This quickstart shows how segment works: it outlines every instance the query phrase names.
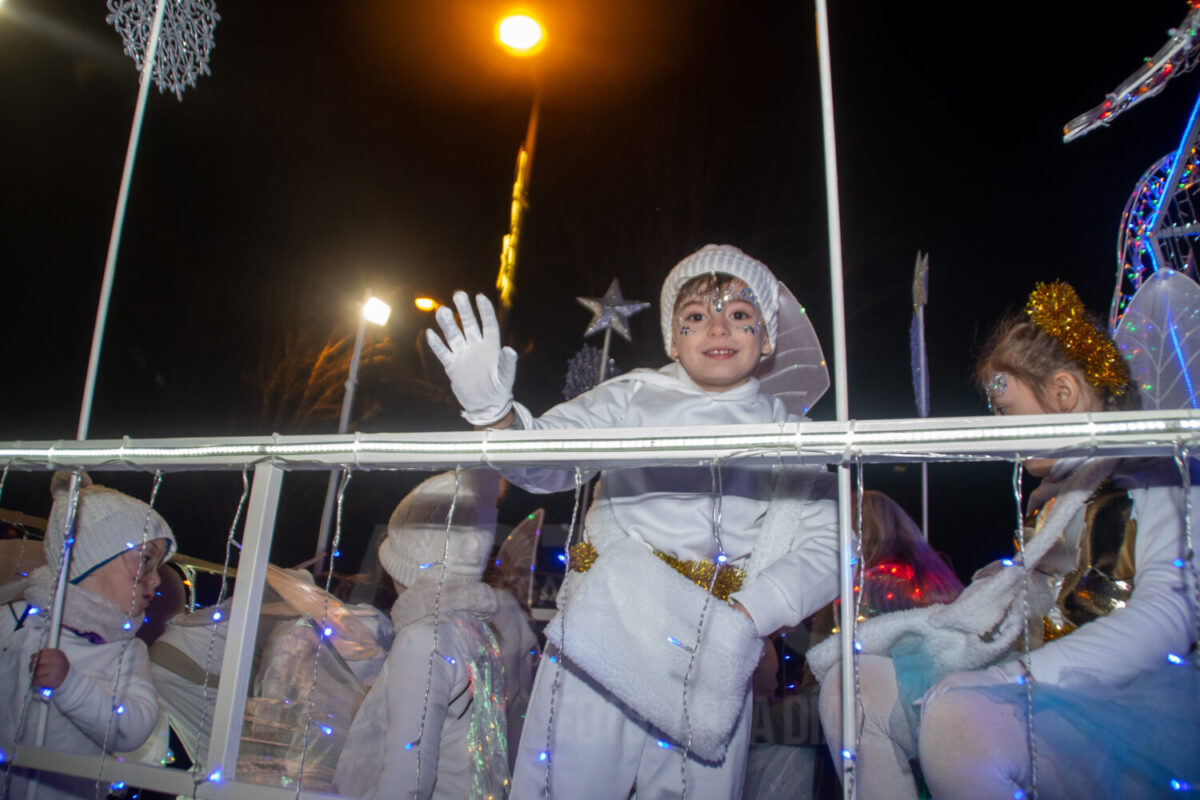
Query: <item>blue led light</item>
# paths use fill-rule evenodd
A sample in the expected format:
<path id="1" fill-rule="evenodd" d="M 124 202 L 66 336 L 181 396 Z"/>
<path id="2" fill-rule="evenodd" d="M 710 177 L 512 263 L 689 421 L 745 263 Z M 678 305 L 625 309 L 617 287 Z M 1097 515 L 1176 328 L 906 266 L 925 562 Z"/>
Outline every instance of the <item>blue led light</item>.
<path id="1" fill-rule="evenodd" d="M 0 749 L 0 763 L 4 763 L 8 760 L 8 756 L 6 752 Z"/>
<path id="2" fill-rule="evenodd" d="M 1026 796 L 1023 790 L 1018 789 L 1013 792 L 1013 796 L 1014 800 L 1023 800 Z"/>
<path id="3" fill-rule="evenodd" d="M 425 563 L 419 564 L 419 568 L 423 570 L 434 566 L 436 562 L 429 562 Z"/>
<path id="4" fill-rule="evenodd" d="M 123 629 L 127 631 L 131 630 L 132 626 L 131 622 L 127 620 L 127 621 L 123 623 Z"/>
<path id="5" fill-rule="evenodd" d="M 843 749 L 842 756 L 843 760 L 853 760 L 854 756 L 853 752 L 848 749 Z"/>
<path id="6" fill-rule="evenodd" d="M 543 751 L 539 754 L 538 759 L 541 762 L 546 762 L 548 759 L 548 752 Z"/>
<path id="7" fill-rule="evenodd" d="M 223 615 L 221 611 L 217 610 L 212 613 L 212 620 L 216 621 L 220 621 Z"/>
<path id="8" fill-rule="evenodd" d="M 143 624 L 149 624 L 150 622 L 150 618 L 148 615 L 143 617 Z"/>
<path id="9" fill-rule="evenodd" d="M 1016 678 L 1016 683 L 1019 685 L 1023 685 L 1026 683 L 1026 679 L 1025 675 L 1018 675 Z"/>
<path id="10" fill-rule="evenodd" d="M 1169 784 L 1171 789 L 1175 791 L 1188 791 L 1192 788 L 1189 783 L 1176 779 L 1172 779 Z"/>
<path id="11" fill-rule="evenodd" d="M 1173 561 L 1173 565 L 1178 568 L 1183 568 L 1186 562 L 1181 558 L 1177 558 Z"/>
<path id="12" fill-rule="evenodd" d="M 125 712 L 125 706 L 123 704 L 116 706 L 115 713 L 118 715 L 123 715 Z"/>
<path id="13" fill-rule="evenodd" d="M 716 559 L 718 563 L 723 564 L 728 561 L 728 557 L 723 553 L 719 553 Z"/>
<path id="14" fill-rule="evenodd" d="M 671 744 L 663 740 L 658 740 L 657 743 L 658 747 L 665 749 L 671 749 Z"/>
<path id="15" fill-rule="evenodd" d="M 412 749 L 415 743 L 416 742 L 409 742 L 405 744 L 404 748 L 407 752 L 408 751 Z"/>
<path id="16" fill-rule="evenodd" d="M 1167 326 L 1172 344 L 1189 397 L 1190 402 L 1193 409 L 1200 408 L 1191 377 L 1187 359 L 1185 358 L 1180 345 L 1169 307 L 1167 313 Z"/>
<path id="17" fill-rule="evenodd" d="M 323 630 L 323 633 L 326 638 L 332 637 L 335 631 L 330 627 L 326 626 Z"/>
<path id="18" fill-rule="evenodd" d="M 45 698 L 49 698 L 53 695 L 53 690 L 47 687 L 40 690 L 41 695 Z"/>
<path id="19" fill-rule="evenodd" d="M 28 607 L 28 615 L 37 615 L 40 611 L 39 607 L 33 606 Z"/>
<path id="20" fill-rule="evenodd" d="M 862 652 L 863 648 L 861 641 L 855 641 L 853 646 L 856 652 Z"/>
<path id="21" fill-rule="evenodd" d="M 558 659 L 556 655 L 550 655 L 549 659 L 551 663 L 556 663 Z"/>
<path id="22" fill-rule="evenodd" d="M 456 659 L 451 656 L 444 656 L 444 660 L 451 665 L 456 665 Z"/>
<path id="23" fill-rule="evenodd" d="M 783 660 L 788 661 L 792 660 L 791 659 L 791 654 L 789 653 L 785 653 L 783 657 Z"/>
<path id="24" fill-rule="evenodd" d="M 124 789 L 126 785 L 124 781 L 119 781 L 110 785 L 110 791 L 119 791 Z"/>
<path id="25" fill-rule="evenodd" d="M 494 566 L 500 567 L 502 564 L 501 558 L 497 558 L 494 562 Z"/>
<path id="26" fill-rule="evenodd" d="M 219 768 L 208 775 L 208 781 L 215 783 L 220 783 L 222 779 L 222 774 Z"/>
<path id="27" fill-rule="evenodd" d="M 126 544 L 127 549 L 133 549 L 135 546 L 134 542 L 130 541 L 127 541 Z"/>
<path id="28" fill-rule="evenodd" d="M 1167 656 L 1167 659 L 1171 664 L 1180 665 L 1184 663 L 1184 658 L 1178 655 L 1170 652 Z"/>
<path id="29" fill-rule="evenodd" d="M 673 644 L 671 645 L 682 647 L 683 645 L 679 640 L 672 636 L 667 638 L 668 643 Z"/>
<path id="30" fill-rule="evenodd" d="M 324 735 L 329 736 L 333 733 L 333 728 L 327 725 L 321 725 L 320 729 Z"/>
<path id="31" fill-rule="evenodd" d="M 340 557 L 341 553 L 340 554 L 340 549 L 335 549 L 332 554 L 333 557 L 336 558 Z"/>
<path id="32" fill-rule="evenodd" d="M 566 561 L 566 555 L 565 553 L 562 553 L 558 554 L 557 558 L 560 562 L 565 563 Z"/>
<path id="33" fill-rule="evenodd" d="M 1001 560 L 1002 566 L 1009 567 L 1014 565 L 1014 560 L 1006 558 Z"/>

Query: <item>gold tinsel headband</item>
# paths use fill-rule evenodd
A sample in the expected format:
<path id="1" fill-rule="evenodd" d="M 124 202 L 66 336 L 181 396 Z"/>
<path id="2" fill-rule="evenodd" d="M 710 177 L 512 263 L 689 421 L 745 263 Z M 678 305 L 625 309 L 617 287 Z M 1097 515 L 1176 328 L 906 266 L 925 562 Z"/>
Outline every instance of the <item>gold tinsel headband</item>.
<path id="1" fill-rule="evenodd" d="M 1124 395 L 1129 378 L 1128 366 L 1118 353 L 1110 337 L 1102 331 L 1091 321 L 1075 289 L 1063 281 L 1049 283 L 1037 283 L 1026 304 L 1025 311 L 1033 323 L 1051 336 L 1060 344 L 1067 356 L 1082 368 L 1088 382 L 1094 386 L 1107 388 L 1116 396 Z"/>

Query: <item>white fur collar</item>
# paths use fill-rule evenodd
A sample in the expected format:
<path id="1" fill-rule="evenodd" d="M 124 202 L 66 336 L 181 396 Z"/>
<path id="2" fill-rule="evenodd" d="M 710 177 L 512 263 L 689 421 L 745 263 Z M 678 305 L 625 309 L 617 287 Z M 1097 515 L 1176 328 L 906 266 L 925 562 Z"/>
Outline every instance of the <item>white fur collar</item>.
<path id="1" fill-rule="evenodd" d="M 103 638 L 106 643 L 132 638 L 142 623 L 142 616 L 132 618 L 110 601 L 79 586 L 68 584 L 65 595 L 65 605 L 62 618 L 62 624 L 82 634 L 93 633 Z M 49 619 L 48 611 L 52 603 L 56 574 L 46 565 L 31 572 L 24 599 L 31 604 L 47 611 L 45 615 L 39 615 L 36 619 Z M 124 627 L 129 622 L 129 629 Z"/>
<path id="2" fill-rule="evenodd" d="M 487 621 L 497 614 L 499 606 L 493 588 L 477 580 L 456 580 L 448 578 L 439 586 L 437 581 L 423 582 L 408 588 L 398 597 L 391 610 L 392 621 L 397 635 L 404 628 L 418 621 L 433 617 L 436 612 L 439 619 L 445 619 L 449 614 L 457 612 L 470 614 Z"/>

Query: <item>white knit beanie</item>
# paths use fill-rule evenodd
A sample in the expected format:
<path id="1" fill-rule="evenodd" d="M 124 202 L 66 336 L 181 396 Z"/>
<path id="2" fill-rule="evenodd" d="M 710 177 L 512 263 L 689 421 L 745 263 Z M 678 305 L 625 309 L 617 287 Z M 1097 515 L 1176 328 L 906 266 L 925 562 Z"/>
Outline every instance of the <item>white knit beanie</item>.
<path id="1" fill-rule="evenodd" d="M 87 474 L 81 471 L 74 527 L 75 534 L 70 559 L 69 581 L 76 583 L 88 574 L 127 550 L 156 539 L 166 539 L 168 560 L 175 551 L 176 542 L 171 530 L 163 518 L 147 504 L 113 489 L 93 484 Z M 54 474 L 51 484 L 51 492 L 54 500 L 48 520 L 44 543 L 46 562 L 52 570 L 57 571 L 61 562 L 66 520 L 70 502 L 70 472 L 61 471 Z"/>
<path id="2" fill-rule="evenodd" d="M 729 274 L 744 281 L 754 293 L 762 314 L 768 340 L 774 345 L 776 341 L 778 313 L 778 280 L 765 264 L 749 256 L 736 247 L 729 245 L 708 244 L 696 252 L 686 257 L 673 268 L 663 283 L 660 299 L 660 317 L 664 347 L 669 357 L 673 332 L 675 327 L 674 308 L 679 291 L 686 282 L 696 277 L 718 273 Z"/>
<path id="3" fill-rule="evenodd" d="M 496 519 L 496 502 L 499 486 L 498 476 L 486 469 L 460 472 L 458 494 L 455 500 L 455 472 L 446 472 L 428 479 L 417 486 L 400 502 L 389 519 L 387 536 L 379 546 L 379 559 L 382 566 L 397 583 L 410 588 L 422 576 L 439 577 L 444 555 L 447 579 L 480 579 L 494 544 Z M 454 514 L 447 543 L 447 516 L 453 500 Z"/>

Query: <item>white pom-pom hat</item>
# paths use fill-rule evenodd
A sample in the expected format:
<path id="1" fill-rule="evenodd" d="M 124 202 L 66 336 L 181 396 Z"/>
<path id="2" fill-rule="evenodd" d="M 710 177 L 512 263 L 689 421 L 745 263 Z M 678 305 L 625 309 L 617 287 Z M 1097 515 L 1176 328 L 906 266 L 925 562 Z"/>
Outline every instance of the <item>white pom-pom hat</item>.
<path id="1" fill-rule="evenodd" d="M 70 560 L 69 581 L 76 583 L 98 568 L 127 550 L 156 539 L 166 539 L 168 560 L 176 549 L 176 541 L 170 528 L 162 517 L 147 504 L 113 489 L 93 484 L 87 474 L 81 472 L 74 526 L 75 536 Z M 51 485 L 54 502 L 49 516 L 43 545 L 47 563 L 56 572 L 61 562 L 66 522 L 70 501 L 70 472 L 55 472 Z"/>
<path id="2" fill-rule="evenodd" d="M 660 317 L 664 347 L 669 357 L 673 332 L 675 327 L 674 308 L 680 289 L 691 279 L 715 273 L 725 273 L 740 279 L 753 291 L 762 314 L 768 340 L 774 346 L 777 337 L 779 290 L 779 282 L 767 266 L 732 245 L 709 244 L 679 262 L 671 271 L 663 283 L 660 299 Z"/>
<path id="3" fill-rule="evenodd" d="M 499 485 L 497 476 L 489 471 L 465 471 L 460 473 L 458 493 L 455 500 L 455 473 L 449 472 L 439 474 L 419 484 L 400 502 L 389 519 L 387 536 L 379 546 L 379 559 L 382 566 L 397 583 L 409 588 L 420 579 L 440 579 L 443 556 L 447 579 L 480 579 L 494 544 L 496 519 L 496 501 Z M 454 501 L 453 521 L 447 533 L 447 515 Z"/>

